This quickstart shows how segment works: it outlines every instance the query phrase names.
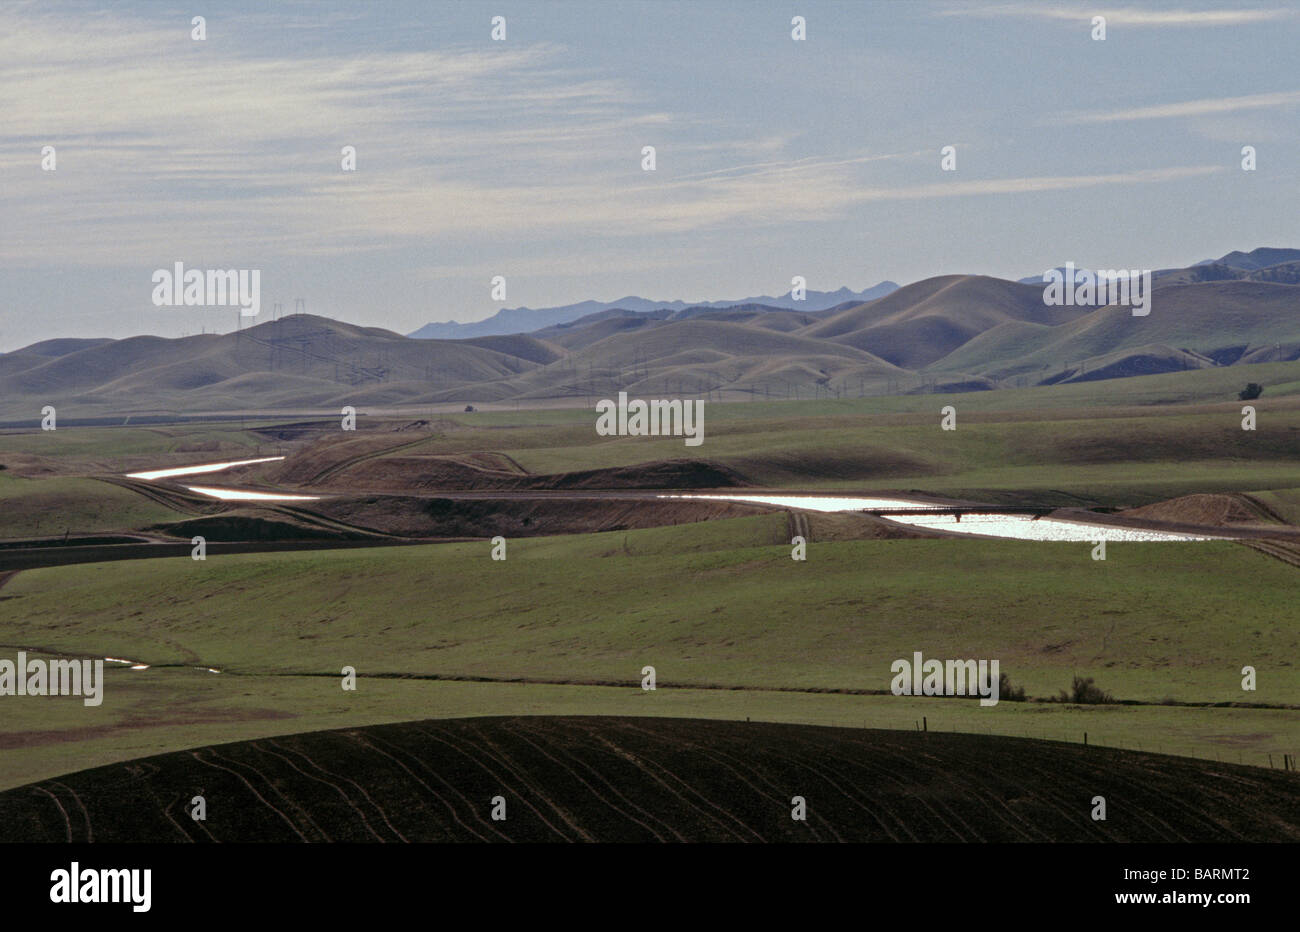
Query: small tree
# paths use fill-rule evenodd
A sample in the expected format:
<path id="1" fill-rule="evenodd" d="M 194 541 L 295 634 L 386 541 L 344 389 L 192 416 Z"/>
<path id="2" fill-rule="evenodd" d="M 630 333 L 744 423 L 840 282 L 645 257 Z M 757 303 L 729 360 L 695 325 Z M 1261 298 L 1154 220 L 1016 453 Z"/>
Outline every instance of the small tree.
<path id="1" fill-rule="evenodd" d="M 1247 385 L 1245 389 L 1239 392 L 1239 400 L 1247 401 L 1256 399 L 1261 396 L 1263 390 L 1263 386 L 1252 382 Z"/>

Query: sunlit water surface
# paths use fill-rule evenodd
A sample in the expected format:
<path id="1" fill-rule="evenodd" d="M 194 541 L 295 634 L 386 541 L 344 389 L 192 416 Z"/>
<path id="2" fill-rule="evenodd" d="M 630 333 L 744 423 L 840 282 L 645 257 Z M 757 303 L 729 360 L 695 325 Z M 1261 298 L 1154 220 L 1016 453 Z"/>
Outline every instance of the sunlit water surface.
<path id="1" fill-rule="evenodd" d="M 1148 542 L 1213 540 L 1222 538 L 1035 517 L 1031 515 L 990 513 L 954 515 L 937 513 L 888 515 L 888 520 L 910 525 L 959 533 L 1042 541 L 1085 542 Z M 664 498 L 709 499 L 755 503 L 823 512 L 849 512 L 876 509 L 941 509 L 946 506 L 914 500 L 825 496 L 799 496 L 720 494 L 674 494 L 658 496 Z"/>
<path id="2" fill-rule="evenodd" d="M 217 472 L 236 467 L 284 460 L 284 456 L 260 458 L 155 470 L 126 474 L 127 477 L 148 480 Z M 237 489 L 200 486 L 185 486 L 188 490 L 224 501 L 302 501 L 319 500 L 321 496 L 258 492 Z"/>
<path id="3" fill-rule="evenodd" d="M 126 474 L 130 478 L 149 480 L 179 476 L 216 472 L 235 467 L 284 460 L 285 456 L 277 456 L 252 459 L 146 471 Z"/>

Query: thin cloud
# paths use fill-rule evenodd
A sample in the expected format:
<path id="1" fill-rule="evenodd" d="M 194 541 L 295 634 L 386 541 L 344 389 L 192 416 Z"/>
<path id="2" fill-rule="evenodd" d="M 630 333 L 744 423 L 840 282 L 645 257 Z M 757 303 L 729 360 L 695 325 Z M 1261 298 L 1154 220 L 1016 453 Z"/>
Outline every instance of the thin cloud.
<path id="1" fill-rule="evenodd" d="M 675 181 L 691 181 L 722 177 L 754 177 L 761 175 L 776 173 L 784 173 L 812 167 L 824 168 L 912 158 L 930 154 L 930 150 L 918 150 L 909 152 L 861 156 L 834 160 L 811 157 L 795 160 L 772 161 L 733 166 L 694 173 L 689 175 L 679 176 Z"/>
<path id="2" fill-rule="evenodd" d="M 1239 111 L 1286 106 L 1300 103 L 1300 91 L 1290 91 L 1222 98 L 1211 98 L 1111 111 L 1096 111 L 1083 113 L 1067 118 L 1066 122 L 1097 123 L 1153 119 L 1192 117 L 1230 113 Z"/>
<path id="3" fill-rule="evenodd" d="M 1293 10 L 1273 8 L 1189 10 L 1156 10 L 1133 7 L 1109 8 L 1081 8 L 1070 9 L 1045 5 L 1003 4 L 980 7 L 957 7 L 937 12 L 941 16 L 965 16 L 983 18 L 1011 17 L 1090 22 L 1093 16 L 1104 16 L 1108 24 L 1135 27 L 1216 27 L 1254 24 L 1292 18 L 1297 12 Z"/>
<path id="4" fill-rule="evenodd" d="M 1066 176 L 1038 176 L 1018 178 L 975 180 L 966 182 L 938 183 L 900 188 L 875 189 L 861 194 L 859 200 L 882 200 L 1008 194 L 1021 194 L 1083 189 L 1102 186 L 1129 185 L 1181 181 L 1202 177 L 1225 170 L 1222 165 L 1205 165 L 1148 169 L 1118 173 Z"/>

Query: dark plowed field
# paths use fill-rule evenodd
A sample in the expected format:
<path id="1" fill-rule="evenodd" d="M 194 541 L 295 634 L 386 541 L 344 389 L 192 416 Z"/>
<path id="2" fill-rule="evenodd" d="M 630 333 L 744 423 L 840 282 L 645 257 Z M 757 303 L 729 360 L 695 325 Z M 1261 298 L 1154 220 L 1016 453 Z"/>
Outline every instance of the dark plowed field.
<path id="1" fill-rule="evenodd" d="M 1000 737 L 674 719 L 589 717 L 513 717 L 412 722 L 219 745 L 84 771 L 0 794 L 0 841 L 918 841 L 1300 841 L 1300 779 L 1293 773 L 1093 747 Z M 190 800 L 200 794 L 207 800 L 207 821 L 190 819 Z M 793 796 L 807 799 L 807 821 L 791 819 Z M 1091 819 L 1093 796 L 1106 798 L 1107 820 Z M 506 820 L 492 819 L 493 797 L 505 798 Z"/>

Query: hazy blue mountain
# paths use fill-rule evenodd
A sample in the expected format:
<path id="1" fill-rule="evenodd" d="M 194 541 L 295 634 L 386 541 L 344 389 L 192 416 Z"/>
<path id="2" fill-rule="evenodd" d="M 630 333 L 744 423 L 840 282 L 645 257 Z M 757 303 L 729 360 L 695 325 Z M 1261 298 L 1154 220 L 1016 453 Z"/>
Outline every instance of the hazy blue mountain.
<path id="1" fill-rule="evenodd" d="M 1222 264 L 1237 269 L 1252 271 L 1284 263 L 1294 262 L 1300 260 L 1300 249 L 1267 247 L 1259 247 L 1248 253 L 1233 251 L 1218 259 L 1209 259 L 1196 263 L 1196 265 Z"/>
<path id="2" fill-rule="evenodd" d="M 1045 272 L 1021 278 L 1017 281 L 1022 284 L 1035 284 L 1033 285 L 1045 284 L 1043 276 Z M 1084 272 L 1091 274 L 1090 270 L 1082 268 L 1074 268 L 1074 275 L 1076 279 Z M 1063 282 L 1067 273 L 1066 266 L 1060 266 L 1055 269 L 1061 274 Z"/>
<path id="3" fill-rule="evenodd" d="M 1192 276 L 1179 275 L 1186 270 L 1182 268 L 1152 270 L 1154 278 L 1168 283 L 1176 280 L 1203 281 L 1245 277 L 1241 273 L 1247 273 L 1286 263 L 1300 261 L 1300 249 L 1265 247 L 1260 247 L 1249 252 L 1233 251 L 1220 258 L 1201 260 L 1186 268 L 1193 269 L 1212 266 L 1221 267 L 1217 270 L 1205 271 Z M 1017 280 L 1025 284 L 1043 284 L 1043 279 L 1041 273 Z M 1086 270 L 1075 268 L 1076 276 Z M 1064 276 L 1064 265 L 1057 268 Z"/>
<path id="4" fill-rule="evenodd" d="M 608 302 L 589 300 L 566 306 L 532 309 L 526 307 L 502 309 L 489 318 L 472 323 L 444 322 L 429 323 L 408 335 L 413 338 L 428 339 L 463 339 L 475 337 L 527 333 L 576 320 L 592 314 L 615 309 L 642 312 L 659 310 L 678 311 L 690 308 L 725 308 L 743 305 L 763 305 L 782 309 L 812 311 L 823 310 L 850 302 L 865 302 L 884 296 L 898 289 L 898 285 L 891 281 L 885 281 L 857 293 L 845 286 L 833 292 L 807 291 L 805 300 L 795 302 L 789 293 L 779 297 L 763 296 L 709 302 L 655 301 L 635 296 L 629 296 Z"/>

